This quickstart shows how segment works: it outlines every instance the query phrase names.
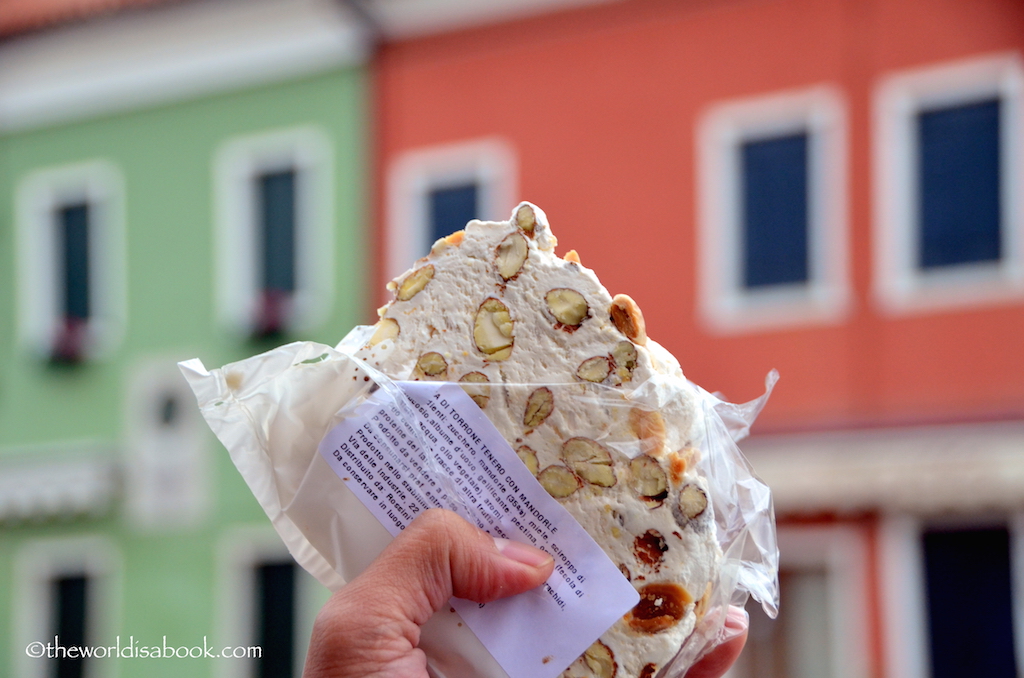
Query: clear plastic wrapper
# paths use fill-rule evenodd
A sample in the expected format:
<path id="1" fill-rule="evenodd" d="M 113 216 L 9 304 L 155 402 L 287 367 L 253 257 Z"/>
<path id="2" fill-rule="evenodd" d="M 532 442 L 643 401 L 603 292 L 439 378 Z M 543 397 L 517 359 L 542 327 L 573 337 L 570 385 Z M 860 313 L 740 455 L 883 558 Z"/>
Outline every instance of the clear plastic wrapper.
<path id="1" fill-rule="evenodd" d="M 296 342 L 209 372 L 197 359 L 180 364 L 197 398 L 200 409 L 297 562 L 327 587 L 335 591 L 363 571 L 392 538 L 318 452 L 318 445 L 328 432 L 380 389 L 395 398 L 407 434 L 423 449 L 430 447 L 420 428 L 419 413 L 392 380 L 357 357 L 374 328 L 357 327 L 335 348 L 309 342 Z M 778 375 L 769 374 L 765 396 L 744 405 L 728 404 L 687 381 L 652 379 L 628 393 L 596 385 L 548 384 L 563 398 L 587 399 L 586 408 L 595 417 L 616 417 L 619 407 L 657 409 L 682 396 L 696 403 L 693 445 L 700 450 L 697 470 L 706 481 L 720 555 L 703 616 L 659 675 L 665 678 L 682 678 L 692 664 L 719 641 L 729 604 L 742 606 L 752 594 L 772 618 L 778 611 L 777 552 L 773 506 L 769 489 L 756 476 L 737 447 L 767 399 Z M 507 675 L 460 618 L 448 612 L 435 615 L 424 627 L 421 641 L 431 673 L 441 678 L 502 678 Z M 462 500 L 450 477 L 427 457 L 414 471 L 431 477 L 446 498 L 445 507 L 472 521 L 473 507 Z M 630 458 L 642 453 L 636 440 L 615 440 L 612 429 L 600 443 Z M 489 389 L 534 389 L 538 384 L 490 384 Z"/>

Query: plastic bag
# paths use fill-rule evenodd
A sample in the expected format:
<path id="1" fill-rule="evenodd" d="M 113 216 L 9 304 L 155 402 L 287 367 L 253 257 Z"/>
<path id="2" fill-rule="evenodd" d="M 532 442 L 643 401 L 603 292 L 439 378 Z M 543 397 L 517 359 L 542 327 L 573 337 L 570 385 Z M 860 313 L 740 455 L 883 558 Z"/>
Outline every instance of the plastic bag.
<path id="1" fill-rule="evenodd" d="M 200 409 L 297 562 L 328 588 L 336 590 L 363 571 L 392 539 L 389 533 L 347 487 L 317 450 L 319 443 L 333 427 L 378 390 L 384 390 L 398 401 L 411 436 L 420 436 L 416 412 L 393 381 L 355 356 L 366 343 L 373 328 L 357 327 L 336 347 L 300 341 L 209 372 L 197 359 L 180 364 L 197 398 Z M 689 382 L 697 407 L 701 474 L 707 479 L 719 545 L 724 555 L 706 614 L 661 676 L 679 678 L 718 640 L 729 604 L 741 605 L 753 594 L 772 618 L 777 614 L 778 594 L 775 525 L 770 491 L 754 474 L 736 444 L 746 433 L 766 400 L 778 375 L 770 373 L 764 396 L 743 406 L 726 403 Z M 507 675 L 457 614 L 436 614 L 423 628 L 420 647 L 426 652 L 431 673 L 442 678 L 503 677 Z M 680 386 L 666 386 L 653 379 L 634 390 L 631 399 L 654 409 Z M 430 463 L 423 471 L 449 490 L 449 508 L 468 518 L 471 508 L 461 501 L 444 471 Z M 576 392 L 575 398 L 594 398 L 594 407 L 622 407 L 622 392 L 604 395 L 599 387 Z M 603 441 L 631 457 L 639 450 L 613 440 Z M 515 389 L 537 385 L 494 384 L 492 388 Z M 552 388 L 577 388 L 581 385 L 551 384 Z"/>

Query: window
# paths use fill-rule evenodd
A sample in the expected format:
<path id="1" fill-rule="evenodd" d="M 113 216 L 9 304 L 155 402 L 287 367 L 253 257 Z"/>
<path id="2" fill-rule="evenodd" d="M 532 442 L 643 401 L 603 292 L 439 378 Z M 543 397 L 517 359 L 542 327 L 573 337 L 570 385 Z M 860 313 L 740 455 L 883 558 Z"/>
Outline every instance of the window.
<path id="1" fill-rule="evenodd" d="M 285 678 L 301 676 L 313 620 L 331 593 L 295 563 L 276 532 L 263 526 L 235 528 L 222 539 L 219 547 L 220 611 L 216 643 L 234 647 L 260 646 L 262 655 L 258 658 L 217 660 L 215 675 L 224 678 Z"/>
<path id="2" fill-rule="evenodd" d="M 804 132 L 779 137 L 746 141 L 740 146 L 743 202 L 741 214 L 743 270 L 742 286 L 748 290 L 776 285 L 801 284 L 808 282 L 808 134 Z"/>
<path id="3" fill-rule="evenodd" d="M 699 287 L 702 320 L 714 332 L 730 333 L 805 323 L 835 322 L 844 317 L 849 297 L 845 248 L 845 125 L 841 98 L 829 88 L 819 88 L 716 105 L 704 115 L 699 126 Z"/>
<path id="4" fill-rule="evenodd" d="M 87 632 L 87 620 L 89 577 L 85 573 L 59 576 L 50 581 L 50 595 L 53 602 L 51 633 L 45 637 L 59 637 L 62 647 L 84 647 L 90 638 Z M 70 656 L 66 653 L 57 653 L 54 660 L 56 667 L 55 673 L 58 678 L 81 678 L 85 673 L 85 659 L 79 656 Z"/>
<path id="5" fill-rule="evenodd" d="M 19 279 L 19 333 L 22 344 L 33 352 L 57 363 L 73 364 L 108 353 L 118 341 L 124 329 L 126 311 L 124 275 L 123 182 L 116 168 L 105 160 L 39 170 L 22 179 L 17 191 L 17 228 Z"/>
<path id="6" fill-rule="evenodd" d="M 72 204 L 55 209 L 58 247 L 60 262 L 58 266 L 61 323 L 57 330 L 57 335 L 52 355 L 55 360 L 63 362 L 76 362 L 82 359 L 84 352 L 84 330 L 90 318 L 89 203 Z"/>
<path id="7" fill-rule="evenodd" d="M 327 316 L 333 292 L 333 221 L 332 152 L 327 136 L 315 128 L 299 128 L 231 139 L 218 148 L 215 160 L 215 196 L 217 213 L 218 313 L 223 323 L 239 335 L 260 338 L 274 338 L 294 331 L 314 327 Z"/>
<path id="8" fill-rule="evenodd" d="M 1017 57 L 979 59 L 892 75 L 883 82 L 876 97 L 877 135 L 875 148 L 877 207 L 876 218 L 876 295 L 885 309 L 891 312 L 917 311 L 1017 298 L 1024 293 L 1024 253 L 1021 242 L 1024 231 L 1019 194 L 1021 186 L 1021 91 L 1024 75 Z"/>
<path id="9" fill-rule="evenodd" d="M 852 527 L 779 527 L 780 566 L 780 617 L 772 621 L 762 612 L 759 604 L 752 600 L 747 607 L 750 623 L 747 645 L 736 664 L 727 674 L 727 678 L 866 678 L 870 672 L 864 650 L 867 637 L 868 614 L 865 602 L 867 575 L 867 546 L 862 531 Z"/>
<path id="10" fill-rule="evenodd" d="M 887 601 L 885 613 L 889 674 L 915 678 L 946 678 L 950 676 L 978 675 L 994 678 L 1016 678 L 1022 650 L 1021 582 L 1024 576 L 1022 557 L 1024 522 L 1020 517 L 1009 519 L 984 519 L 939 523 L 907 516 L 893 516 L 884 523 L 882 544 L 883 599 Z"/>
<path id="11" fill-rule="evenodd" d="M 918 114 L 919 178 L 920 217 L 917 260 L 919 268 L 926 270 L 977 262 L 999 262 L 1001 246 L 999 136 L 1000 100 L 995 100 L 924 111 Z"/>
<path id="12" fill-rule="evenodd" d="M 968 675 L 984 676 L 988 678 L 1014 678 L 1018 676 L 1015 664 L 1011 585 L 1010 536 L 1005 526 L 990 528 L 927 530 L 922 536 L 923 544 L 930 654 L 933 678 L 958 678 Z M 971 602 L 969 612 L 949 603 L 952 590 L 958 599 Z"/>
<path id="13" fill-rule="evenodd" d="M 297 674 L 293 673 L 295 649 L 296 612 L 295 607 L 296 564 L 290 560 L 258 563 L 255 567 L 256 624 L 255 637 L 262 650 L 262 655 L 257 664 L 258 668 L 256 673 L 259 678 L 284 678 Z"/>
<path id="14" fill-rule="evenodd" d="M 479 186 L 476 182 L 447 187 L 435 188 L 430 191 L 428 199 L 430 206 L 429 212 L 430 240 L 433 242 L 463 228 L 470 220 L 479 218 L 480 213 L 478 207 Z"/>
<path id="15" fill-rule="evenodd" d="M 504 141 L 487 139 L 405 152 L 393 163 L 388 178 L 388 210 L 386 232 L 386 273 L 389 278 L 401 274 L 412 261 L 427 254 L 433 241 L 463 228 L 470 219 L 500 220 L 508 218 L 517 203 L 516 164 L 514 152 Z"/>
<path id="16" fill-rule="evenodd" d="M 112 623 L 119 612 L 118 558 L 112 544 L 105 537 L 74 537 L 29 542 L 19 550 L 15 558 L 14 617 L 19 622 L 14 629 L 18 646 L 24 648 L 30 643 L 59 637 L 59 647 L 54 647 L 52 658 L 41 659 L 28 657 L 24 652 L 15 653 L 16 675 L 32 678 L 81 678 L 85 676 L 97 678 L 113 675 L 116 660 L 101 658 L 81 658 L 66 648 L 101 644 L 114 636 Z"/>

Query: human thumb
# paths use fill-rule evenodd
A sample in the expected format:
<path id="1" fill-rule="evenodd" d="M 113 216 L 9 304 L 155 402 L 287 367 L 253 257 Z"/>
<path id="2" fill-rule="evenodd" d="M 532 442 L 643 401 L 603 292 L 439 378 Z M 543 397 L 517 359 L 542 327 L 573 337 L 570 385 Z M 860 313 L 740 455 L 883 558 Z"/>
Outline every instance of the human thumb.
<path id="1" fill-rule="evenodd" d="M 453 596 L 483 603 L 509 596 L 537 587 L 549 577 L 553 569 L 553 559 L 543 551 L 522 543 L 494 538 L 451 512 L 433 508 L 418 516 L 381 554 L 366 571 L 345 588 L 355 587 L 351 594 L 365 590 L 372 605 L 387 606 L 391 613 L 421 625 Z"/>

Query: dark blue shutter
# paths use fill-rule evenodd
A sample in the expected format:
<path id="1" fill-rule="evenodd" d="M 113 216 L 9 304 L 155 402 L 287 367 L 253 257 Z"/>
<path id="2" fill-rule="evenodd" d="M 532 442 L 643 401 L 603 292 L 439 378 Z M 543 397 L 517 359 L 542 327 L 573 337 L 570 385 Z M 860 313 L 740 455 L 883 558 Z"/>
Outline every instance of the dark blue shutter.
<path id="1" fill-rule="evenodd" d="M 85 203 L 65 206 L 58 211 L 61 246 L 62 300 L 64 318 L 82 321 L 88 320 L 91 313 L 90 292 L 89 231 L 89 206 Z"/>
<path id="2" fill-rule="evenodd" d="M 430 239 L 431 243 L 456 231 L 463 229 L 469 221 L 479 217 L 479 189 L 476 183 L 434 189 L 429 192 Z"/>
<path id="3" fill-rule="evenodd" d="M 999 260 L 1001 256 L 1000 199 L 1000 101 L 995 99 L 954 107 L 931 110 L 920 113 L 917 119 L 919 150 L 919 208 L 920 213 L 918 263 L 924 269 Z"/>
<path id="4" fill-rule="evenodd" d="M 53 633 L 60 639 L 60 646 L 67 648 L 85 646 L 88 598 L 88 579 L 82 575 L 56 578 L 51 582 L 51 590 L 54 603 L 53 608 Z M 54 674 L 59 678 L 81 678 L 84 674 L 84 664 L 86 660 L 78 656 L 73 658 L 57 653 L 55 661 Z"/>
<path id="5" fill-rule="evenodd" d="M 286 171 L 264 174 L 258 178 L 258 184 L 262 241 L 262 288 L 266 290 L 291 294 L 295 289 L 295 267 L 296 245 L 295 241 L 296 187 L 296 172 L 290 169 Z"/>
<path id="6" fill-rule="evenodd" d="M 262 648 L 262 656 L 258 662 L 257 678 L 288 678 L 293 675 L 294 655 L 296 584 L 296 564 L 289 562 L 265 563 L 256 567 L 257 581 L 257 645 Z"/>
<path id="7" fill-rule="evenodd" d="M 740 147 L 741 163 L 742 283 L 745 288 L 753 288 L 806 282 L 809 277 L 808 222 L 808 133 L 747 141 Z"/>
<path id="8" fill-rule="evenodd" d="M 928 532 L 923 537 L 927 586 L 932 672 L 932 678 L 1016 678 L 1012 608 L 1010 538 L 1007 530 L 1003 528 Z"/>

